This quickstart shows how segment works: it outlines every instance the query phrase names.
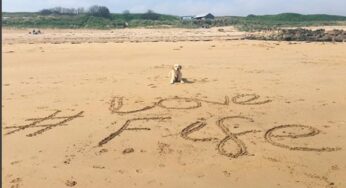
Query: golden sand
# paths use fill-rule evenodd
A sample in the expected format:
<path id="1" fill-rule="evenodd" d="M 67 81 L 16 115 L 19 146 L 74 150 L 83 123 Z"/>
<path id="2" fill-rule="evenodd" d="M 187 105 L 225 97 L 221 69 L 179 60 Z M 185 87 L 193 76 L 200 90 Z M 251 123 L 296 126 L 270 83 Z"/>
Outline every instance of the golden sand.
<path id="1" fill-rule="evenodd" d="M 225 187 L 260 188 L 279 187 L 306 188 L 346 187 L 346 161 L 346 43 L 271 42 L 238 40 L 243 33 L 227 28 L 225 32 L 214 30 L 184 30 L 174 29 L 160 30 L 130 29 L 109 31 L 87 31 L 48 30 L 37 36 L 28 35 L 26 30 L 4 30 L 3 51 L 3 118 L 2 123 L 3 139 L 3 169 L 3 187 L 134 187 Z M 174 63 L 181 63 L 186 84 L 169 85 L 169 71 Z M 117 42 L 122 35 L 128 38 L 121 42 Z"/>

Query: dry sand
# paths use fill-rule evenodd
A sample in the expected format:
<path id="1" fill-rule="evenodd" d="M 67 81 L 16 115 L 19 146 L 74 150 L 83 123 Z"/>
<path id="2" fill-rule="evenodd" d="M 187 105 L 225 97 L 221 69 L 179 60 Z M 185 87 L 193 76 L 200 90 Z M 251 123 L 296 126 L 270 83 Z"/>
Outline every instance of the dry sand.
<path id="1" fill-rule="evenodd" d="M 18 31 L 4 30 L 3 51 L 3 113 L 2 128 L 3 154 L 2 169 L 3 187 L 173 187 L 218 187 L 267 188 L 271 187 L 300 188 L 345 188 L 346 160 L 346 43 L 303 43 L 248 41 L 243 40 L 235 41 L 219 40 L 192 42 L 148 42 L 130 43 L 132 33 L 138 36 L 158 30 L 119 30 L 130 39 L 121 43 L 89 43 L 71 44 L 71 37 L 65 44 L 63 37 L 59 37 L 59 32 L 65 35 L 66 31 L 52 31 L 40 36 L 34 36 Z M 183 74 L 189 83 L 170 85 L 168 76 L 171 66 L 176 63 L 183 64 Z M 167 33 L 186 33 L 180 37 L 189 39 L 188 32 L 194 33 L 199 30 L 174 30 L 163 31 Z M 33 37 L 43 38 L 54 33 L 58 38 L 48 40 L 32 40 Z M 95 41 L 109 31 L 93 31 Z M 86 36 L 79 31 L 72 31 L 76 40 Z M 212 36 L 222 33 L 214 30 Z M 228 32 L 231 37 L 239 34 Z M 148 39 L 158 38 L 159 34 Z"/>
<path id="2" fill-rule="evenodd" d="M 195 41 L 221 41 L 236 40 L 243 37 L 244 32 L 239 32 L 233 27 L 223 27 L 221 32 L 219 28 L 203 29 L 174 29 L 176 28 L 168 29 L 128 29 L 106 30 L 91 30 L 83 29 L 75 30 L 63 29 L 59 30 L 55 29 L 41 29 L 42 35 L 30 35 L 31 29 L 4 29 L 4 38 L 3 43 L 7 44 L 18 43 L 52 43 L 56 44 L 67 43 L 77 44 L 84 43 L 106 43 L 110 42 L 115 43 L 131 42 L 135 43 L 142 42 L 172 42 Z"/>

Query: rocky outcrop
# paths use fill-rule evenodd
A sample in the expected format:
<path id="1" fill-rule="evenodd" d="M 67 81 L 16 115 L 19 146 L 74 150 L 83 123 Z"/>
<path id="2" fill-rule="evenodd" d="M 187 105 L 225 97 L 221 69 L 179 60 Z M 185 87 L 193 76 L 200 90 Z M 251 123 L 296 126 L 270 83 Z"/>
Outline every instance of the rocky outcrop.
<path id="1" fill-rule="evenodd" d="M 342 30 L 336 30 L 326 31 L 323 29 L 316 30 L 312 30 L 297 28 L 299 29 L 281 29 L 276 31 L 264 32 L 253 34 L 246 35 L 245 39 L 254 40 L 262 40 L 283 41 L 310 41 L 331 42 L 345 42 L 346 40 L 346 31 Z"/>

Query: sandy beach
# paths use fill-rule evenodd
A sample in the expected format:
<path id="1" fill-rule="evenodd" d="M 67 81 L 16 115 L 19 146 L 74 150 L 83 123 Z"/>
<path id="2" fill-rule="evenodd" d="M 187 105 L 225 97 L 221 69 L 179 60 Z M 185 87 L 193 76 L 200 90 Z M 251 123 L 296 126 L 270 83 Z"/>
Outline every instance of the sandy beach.
<path id="1" fill-rule="evenodd" d="M 346 43 L 298 42 L 274 42 L 240 40 L 244 33 L 226 27 L 223 31 L 212 29 L 135 29 L 95 31 L 85 30 L 44 30 L 42 35 L 29 35 L 27 30 L 3 29 L 3 76 L 2 165 L 3 187 L 19 188 L 48 187 L 105 187 L 162 187 L 173 188 L 180 187 L 201 188 L 205 187 L 278 188 L 345 188 L 346 160 Z M 175 63 L 181 64 L 186 83 L 170 85 L 169 73 Z"/>
<path id="2" fill-rule="evenodd" d="M 184 42 L 188 41 L 192 42 L 205 41 L 219 41 L 238 40 L 242 38 L 245 33 L 238 31 L 233 27 L 224 27 L 222 28 L 200 29 L 181 29 L 177 28 L 163 29 L 145 29 L 141 28 L 109 30 L 100 30 L 80 29 L 76 30 L 70 29 L 41 29 L 43 34 L 41 35 L 29 35 L 30 29 L 13 29 L 7 28 L 3 30 L 4 38 L 3 43 L 9 44 L 16 43 L 32 44 L 37 43 L 51 43 L 55 44 L 68 43 L 74 44 L 87 43 L 118 43 L 129 42 L 133 43 L 144 42 Z"/>

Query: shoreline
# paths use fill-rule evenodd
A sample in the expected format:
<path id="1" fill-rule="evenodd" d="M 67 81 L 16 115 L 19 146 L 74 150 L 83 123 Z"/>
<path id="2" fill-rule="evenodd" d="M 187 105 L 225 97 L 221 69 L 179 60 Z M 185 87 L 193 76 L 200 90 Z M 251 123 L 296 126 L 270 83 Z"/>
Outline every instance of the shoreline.
<path id="1" fill-rule="evenodd" d="M 196 42 L 201 41 L 205 42 L 210 41 L 222 41 L 245 40 L 251 40 L 255 39 L 265 41 L 273 41 L 280 42 L 286 40 L 262 40 L 263 36 L 268 36 L 271 32 L 267 31 L 257 32 L 243 32 L 236 29 L 235 27 L 230 26 L 228 27 L 215 27 L 207 29 L 200 28 L 196 29 L 167 28 L 161 29 L 134 28 L 102 30 L 88 29 L 39 29 L 43 34 L 35 35 L 29 34 L 30 29 L 17 29 L 2 28 L 3 37 L 2 44 L 6 45 L 10 45 L 18 43 L 23 44 L 40 44 L 49 43 L 56 44 L 69 43 L 73 44 L 94 43 L 121 43 L 128 42 L 132 43 L 151 42 L 153 43 L 158 42 Z M 339 26 L 322 26 L 318 27 L 314 26 L 315 27 L 302 27 L 305 29 L 317 30 L 318 29 L 325 29 L 327 32 L 336 29 L 341 29 L 346 30 L 346 26 L 343 27 Z M 306 40 L 301 42 L 316 42 L 312 41 Z M 315 41 L 317 42 L 332 42 L 330 41 Z M 296 29 L 291 27 L 283 29 Z M 299 42 L 299 41 L 292 40 L 291 42 Z M 253 35 L 252 39 L 248 38 Z"/>

